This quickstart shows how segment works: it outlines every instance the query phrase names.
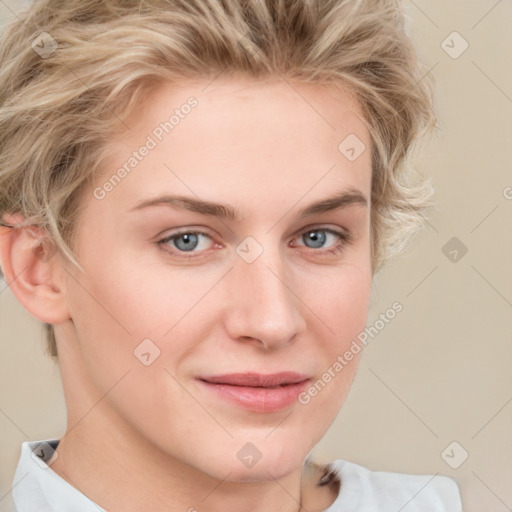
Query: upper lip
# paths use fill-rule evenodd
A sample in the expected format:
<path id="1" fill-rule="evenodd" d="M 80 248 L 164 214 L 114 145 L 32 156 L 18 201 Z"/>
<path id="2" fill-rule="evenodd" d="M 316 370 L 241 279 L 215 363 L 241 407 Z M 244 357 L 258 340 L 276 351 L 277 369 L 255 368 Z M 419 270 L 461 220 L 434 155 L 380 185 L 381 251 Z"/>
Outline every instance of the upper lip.
<path id="1" fill-rule="evenodd" d="M 198 377 L 201 380 L 216 384 L 225 384 L 238 386 L 259 387 L 270 387 L 274 386 L 299 383 L 309 379 L 308 375 L 295 372 L 281 372 L 279 373 L 270 374 L 248 373 L 238 373 L 221 375 Z"/>

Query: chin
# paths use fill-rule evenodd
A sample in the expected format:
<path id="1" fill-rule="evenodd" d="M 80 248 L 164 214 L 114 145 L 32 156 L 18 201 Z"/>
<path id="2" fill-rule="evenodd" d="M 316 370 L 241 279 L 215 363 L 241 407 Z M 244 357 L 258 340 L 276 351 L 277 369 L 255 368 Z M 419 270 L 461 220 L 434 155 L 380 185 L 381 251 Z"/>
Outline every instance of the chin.
<path id="1" fill-rule="evenodd" d="M 219 476 L 219 478 L 232 482 L 244 482 L 248 483 L 253 482 L 266 482 L 283 478 L 289 475 L 300 468 L 300 465 L 290 464 L 284 464 L 281 462 L 274 464 L 266 462 L 266 464 L 261 461 L 252 468 L 241 467 L 235 463 L 231 468 L 227 468 L 230 472 L 229 477 L 225 478 L 225 474 Z"/>
<path id="2" fill-rule="evenodd" d="M 302 456 L 301 451 L 291 446 L 289 450 L 279 450 L 271 445 L 262 448 L 260 453 L 251 453 L 251 447 L 246 446 L 240 450 L 235 458 L 229 461 L 222 476 L 224 478 L 227 473 L 230 473 L 227 480 L 231 481 L 246 482 L 263 482 L 282 478 L 287 476 L 301 467 L 302 462 L 306 455 Z M 245 455 L 246 452 L 251 455 Z M 250 458 L 252 454 L 252 461 Z"/>

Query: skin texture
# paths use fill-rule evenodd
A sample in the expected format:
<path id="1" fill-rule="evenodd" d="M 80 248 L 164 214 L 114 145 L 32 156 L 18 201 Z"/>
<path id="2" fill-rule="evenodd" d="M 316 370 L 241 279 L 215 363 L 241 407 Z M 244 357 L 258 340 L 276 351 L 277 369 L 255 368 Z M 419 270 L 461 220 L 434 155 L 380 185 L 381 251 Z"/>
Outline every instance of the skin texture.
<path id="1" fill-rule="evenodd" d="M 2 229 L 1 246 L 2 267 L 13 293 L 33 316 L 55 325 L 69 423 L 50 468 L 108 511 L 267 511 L 297 512 L 302 488 L 304 504 L 313 491 L 301 474 L 304 459 L 327 431 L 345 399 L 357 368 L 359 354 L 306 405 L 298 403 L 274 413 L 252 412 L 225 401 L 202 387 L 195 377 L 228 373 L 298 371 L 318 380 L 365 327 L 372 278 L 370 255 L 370 197 L 371 175 L 370 140 L 358 103 L 346 93 L 336 93 L 322 85 L 290 84 L 279 78 L 258 81 L 237 75 L 208 82 L 166 83 L 147 96 L 136 112 L 124 121 L 132 130 L 108 142 L 108 161 L 95 186 L 101 186 L 147 139 L 155 127 L 193 96 L 199 103 L 102 200 L 86 193 L 78 226 L 77 254 L 85 272 L 73 268 L 58 253 L 46 261 L 33 250 L 39 231 Z M 234 221 L 163 206 L 128 212 L 138 201 L 165 193 L 178 194 L 232 205 L 241 211 L 242 220 Z M 311 203 L 347 189 L 358 189 L 368 200 L 367 206 L 355 203 L 333 211 L 301 219 L 296 213 Z M 325 252 L 341 240 L 327 232 L 323 245 L 308 244 L 307 232 L 319 227 L 350 231 L 352 238 L 337 255 Z M 201 255 L 189 261 L 181 239 L 159 247 L 155 243 L 183 228 L 204 233 L 192 253 Z M 368 149 L 351 162 L 337 148 L 349 134 L 356 134 Z M 250 235 L 264 251 L 250 264 L 238 255 L 235 249 Z M 161 353 L 148 367 L 133 352 L 148 337 Z M 261 453 L 261 459 L 250 469 L 236 455 L 250 441 Z M 320 511 L 333 501 L 326 491 L 316 501 Z M 21 217 L 6 216 L 8 222 Z"/>

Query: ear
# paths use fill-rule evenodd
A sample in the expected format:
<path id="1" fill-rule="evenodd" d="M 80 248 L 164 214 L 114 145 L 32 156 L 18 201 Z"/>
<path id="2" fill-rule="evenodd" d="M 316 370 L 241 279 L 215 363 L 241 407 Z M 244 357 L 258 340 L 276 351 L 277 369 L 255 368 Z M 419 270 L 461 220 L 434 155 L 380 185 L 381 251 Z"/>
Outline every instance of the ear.
<path id="1" fill-rule="evenodd" d="M 21 214 L 5 215 L 1 221 L 14 227 L 0 227 L 0 264 L 7 284 L 13 293 L 26 310 L 41 321 L 52 324 L 60 323 L 70 318 L 69 312 L 66 301 L 65 290 L 61 264 L 54 246 L 50 243 L 50 239 L 43 230 L 35 226 L 15 227 L 25 220 Z"/>

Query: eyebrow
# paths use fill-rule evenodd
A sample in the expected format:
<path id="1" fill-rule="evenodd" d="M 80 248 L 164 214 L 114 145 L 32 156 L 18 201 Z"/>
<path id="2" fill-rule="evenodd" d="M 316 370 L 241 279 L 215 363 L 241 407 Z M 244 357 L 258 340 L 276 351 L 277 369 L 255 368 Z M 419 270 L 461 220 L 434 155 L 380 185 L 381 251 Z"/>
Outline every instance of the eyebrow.
<path id="1" fill-rule="evenodd" d="M 162 195 L 157 197 L 146 199 L 138 203 L 128 211 L 137 211 L 144 208 L 159 206 L 166 206 L 175 208 L 188 210 L 197 213 L 234 221 L 242 221 L 240 211 L 230 205 L 213 202 L 180 195 Z M 303 218 L 311 215 L 320 214 L 339 209 L 351 205 L 360 205 L 368 208 L 368 202 L 363 193 L 356 189 L 349 189 L 340 192 L 333 196 L 315 202 L 302 209 L 298 213 L 299 217 Z"/>

